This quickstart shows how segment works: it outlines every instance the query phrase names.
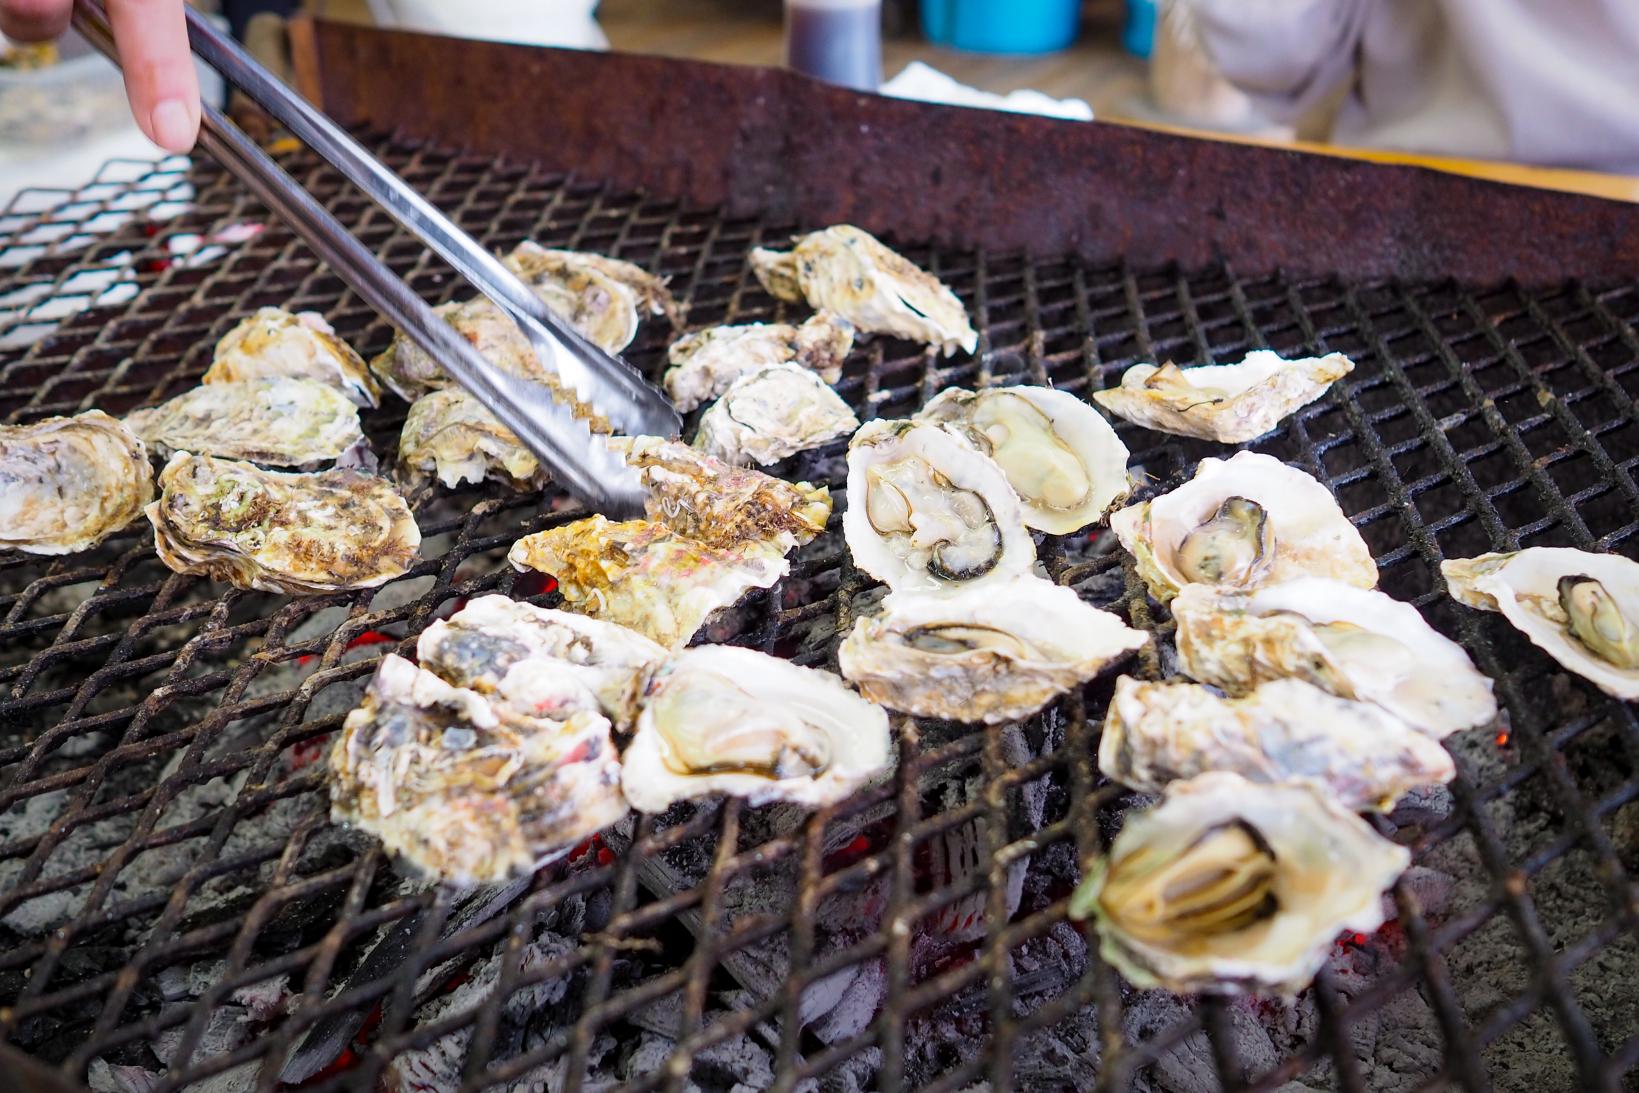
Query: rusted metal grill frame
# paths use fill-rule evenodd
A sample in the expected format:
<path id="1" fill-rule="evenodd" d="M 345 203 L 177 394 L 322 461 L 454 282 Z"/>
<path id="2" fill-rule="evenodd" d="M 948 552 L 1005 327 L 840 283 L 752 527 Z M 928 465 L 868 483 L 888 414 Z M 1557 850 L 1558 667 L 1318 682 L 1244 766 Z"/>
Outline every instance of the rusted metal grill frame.
<path id="1" fill-rule="evenodd" d="M 863 413 L 900 414 L 949 383 L 1049 382 L 1081 394 L 1141 359 L 1219 360 L 1253 345 L 1356 352 L 1363 369 L 1258 447 L 1282 455 L 1329 484 L 1369 537 L 1392 592 L 1447 620 L 1511 709 L 1517 766 L 1485 781 L 1460 762 L 1453 813 L 1414 844 L 1421 853 L 1459 836 L 1471 839 L 1492 882 L 1490 899 L 1442 922 L 1427 921 L 1409 889 L 1395 891 L 1408 953 L 1352 1003 L 1322 976 L 1317 1035 L 1271 1072 L 1244 1075 L 1226 1003 L 1199 1000 L 1189 1018 L 1140 1043 L 1122 1033 L 1123 984 L 1098 959 L 1054 1000 L 1023 1018 L 1013 1014 L 1005 954 L 1062 919 L 1063 899 L 1009 922 L 1003 901 L 1006 861 L 1032 846 L 1073 839 L 1083 862 L 1099 852 L 1122 800 L 1090 767 L 1105 681 L 1053 708 L 1064 742 L 1021 767 L 1006 762 L 996 733 L 904 728 L 894 782 L 808 819 L 796 832 L 740 849 L 745 810 L 733 803 L 672 828 L 643 820 L 630 847 L 605 866 L 544 875 L 537 890 L 503 917 L 438 943 L 439 913 L 427 918 L 409 971 L 329 1000 L 333 967 L 381 926 L 433 903 L 432 894 L 372 900 L 385 861 L 368 848 L 350 863 L 299 877 L 302 848 L 323 823 L 316 816 L 279 845 L 225 861 L 217 856 L 237 824 L 273 798 L 321 792 L 313 766 L 182 827 L 151 829 L 181 788 L 239 766 L 258 787 L 282 753 L 335 729 L 339 716 L 303 721 L 323 688 L 368 674 L 375 660 L 348 657 L 354 636 L 400 623 L 403 648 L 451 597 L 515 586 L 502 567 L 462 577 L 458 563 L 560 519 L 494 493 L 422 527 L 455 540 L 405 578 L 434 577 L 434 587 L 407 605 L 372 611 L 372 592 L 286 601 L 214 588 L 155 569 L 144 532 L 125 533 L 95 555 L 53 563 L 9 557 L 6 566 L 45 574 L 5 600 L 0 643 L 58 633 L 18 671 L 4 669 L 0 725 L 40 731 L 26 744 L 0 747 L 0 808 L 62 784 L 87 798 L 37 844 L 0 846 L 0 856 L 50 861 L 50 845 L 98 815 L 141 809 L 140 827 L 93 872 L 0 893 L 5 909 L 49 888 L 90 881 L 97 904 L 140 851 L 202 835 L 209 845 L 173 891 L 116 906 L 120 917 L 158 914 L 148 942 L 118 969 L 54 989 L 62 958 L 97 925 L 95 913 L 0 957 L 0 968 L 29 967 L 29 982 L 0 1017 L 0 1036 L 31 1016 L 85 1001 L 101 1007 L 92 1032 L 66 1065 L 74 1073 L 100 1051 L 182 1024 L 186 1058 L 215 1006 L 240 986 L 301 969 L 313 980 L 300 1008 L 263 1039 L 170 1073 L 168 1089 L 257 1057 L 278 1060 L 320 1013 L 386 1001 L 384 1017 L 358 1067 L 314 1088 L 369 1089 L 395 1055 L 470 1019 L 474 1027 L 465 1073 L 470 1088 L 506 1080 L 561 1052 L 575 1087 L 597 1031 L 656 995 L 681 990 L 685 1017 L 675 1070 L 653 1072 L 632 1087 L 678 1089 L 700 1051 L 762 1021 L 778 1021 L 778 1084 L 787 1089 L 873 1044 L 881 1049 L 880 1088 L 906 1088 L 905 1029 L 919 1011 L 982 985 L 991 1041 L 974 1060 L 947 1069 L 919 1088 L 1013 1087 L 1011 1046 L 1089 1003 L 1097 1006 L 1103 1031 L 1101 1085 L 1112 1090 L 1203 1029 L 1224 1088 L 1267 1089 L 1328 1058 L 1343 1089 L 1366 1089 L 1348 1041 L 1350 1024 L 1405 989 L 1422 990 L 1445 1037 L 1444 1064 L 1427 1082 L 1491 1089 L 1484 1048 L 1539 1010 L 1549 1012 L 1583 1087 L 1616 1089 L 1639 1056 L 1639 1035 L 1604 1046 L 1567 976 L 1597 951 L 1639 929 L 1633 881 L 1602 821 L 1639 796 L 1632 770 L 1639 734 L 1631 707 L 1595 701 L 1583 715 L 1559 720 L 1536 693 L 1554 673 L 1494 617 L 1450 608 L 1432 575 L 1448 537 L 1476 534 L 1492 550 L 1551 540 L 1632 552 L 1638 451 L 1632 435 L 1639 293 L 1631 283 L 1536 292 L 1332 278 L 1236 277 L 1228 270 L 1026 261 L 1018 256 L 910 249 L 953 282 L 971 305 L 984 339 L 976 360 L 945 362 L 879 341 L 854 358 L 839 389 Z M 102 405 L 118 410 L 187 387 L 213 341 L 253 302 L 317 305 L 367 349 L 380 349 L 385 331 L 277 228 L 213 268 L 160 267 L 171 237 L 262 216 L 236 188 L 205 167 L 194 172 L 195 209 L 156 227 L 137 220 L 83 249 L 49 247 L 17 268 L 16 284 L 46 284 L 45 301 L 112 254 L 132 250 L 137 301 L 76 319 L 23 353 L 0 355 L 0 393 L 7 422 Z M 499 244 L 530 230 L 553 241 L 646 259 L 696 304 L 695 322 L 783 315 L 729 259 L 794 225 L 729 218 L 534 170 L 381 142 L 430 193 L 457 198 L 456 214 Z M 603 886 L 614 892 L 614 918 L 566 960 L 522 972 L 513 949 L 496 993 L 472 1015 L 411 1028 L 414 971 L 521 937 L 531 910 Z M 712 925 L 728 883 L 783 857 L 800 863 L 792 913 L 710 932 L 681 966 L 632 990 L 614 987 L 619 943 L 696 906 Z M 863 1034 L 817 1053 L 805 1053 L 796 1018 L 804 988 L 833 969 L 885 956 L 888 999 Z M 545 1047 L 487 1066 L 504 998 L 571 963 L 592 969 L 579 1021 Z M 1501 915 L 1511 926 L 1535 973 L 1531 986 L 1474 1021 L 1451 989 L 1449 950 Z M 839 570 L 835 589 L 789 607 L 772 591 L 735 641 L 774 650 L 792 629 L 828 612 L 841 632 L 867 582 L 852 570 L 833 532 L 800 557 L 785 587 Z M 1591 856 L 1610 914 L 1599 927 L 1558 952 L 1530 896 L 1530 880 L 1574 850 Z M 724 955 L 766 934 L 790 930 L 795 976 L 763 1004 L 706 1022 L 707 991 Z M 988 926 L 976 959 L 914 983 L 909 935 L 929 914 L 978 890 L 986 893 Z M 226 951 L 228 971 L 182 1018 L 124 1016 L 146 974 L 195 951 Z M 1049 538 L 1042 557 L 1057 581 L 1090 585 L 1121 570 L 1120 592 L 1100 600 L 1164 636 L 1170 627 L 1116 554 Z M 882 930 L 815 963 L 814 911 L 831 894 L 879 876 L 891 880 Z M 455 288 L 324 170 L 297 156 L 298 178 L 338 201 L 362 235 L 432 298 Z M 928 893 L 915 890 L 916 846 L 969 818 L 984 818 L 986 871 Z M 1553 841 L 1521 859 L 1509 853 L 1484 806 L 1538 779 L 1564 822 Z M 276 862 L 273 886 L 239 915 L 179 933 L 190 901 L 209 880 L 260 858 Z M 699 888 L 640 904 L 638 863 L 671 845 L 715 836 L 718 855 Z M 251 952 L 258 933 L 286 906 L 341 892 L 323 941 L 267 961 Z M 827 830 L 882 801 L 898 817 L 887 845 L 835 871 L 821 869 Z M 1592 800 L 1567 768 L 1564 753 L 1597 726 L 1615 726 L 1629 773 Z M 1071 808 L 1029 839 L 1005 840 L 1009 792 L 1049 776 L 1069 786 Z M 985 800 L 923 817 L 920 782 L 945 765 L 978 760 Z M 1136 460 L 1168 487 L 1213 448 L 1123 428 Z M 94 791 L 116 765 L 181 753 L 185 765 L 141 800 L 96 800 Z M 39 780 L 31 772 L 68 738 L 105 728 L 125 737 L 88 764 Z M 239 756 L 205 758 L 209 745 L 247 712 L 285 709 L 265 743 Z M 268 664 L 317 656 L 299 690 L 244 699 L 248 685 Z M 66 617 L 27 618 L 38 596 L 89 577 L 107 586 Z M 0 219 L 0 255 L 51 224 L 84 219 L 68 201 L 39 215 Z M 105 688 L 167 669 L 139 705 L 86 713 Z M 177 700 L 219 690 L 223 700 L 202 720 L 154 730 Z M 292 642 L 290 631 L 326 603 L 349 611 L 335 632 Z M 33 690 L 58 661 L 103 660 L 79 683 Z M 132 658 L 150 629 L 186 628 L 179 651 Z M 139 606 L 124 627 L 86 636 L 98 610 Z M 189 673 L 257 637 L 263 646 L 236 667 Z M 635 356 L 651 366 L 665 335 L 649 326 Z M 1417 501 L 1454 493 L 1464 502 L 1426 518 Z M 400 406 L 370 418 L 377 439 L 396 431 Z M 148 354 L 173 363 L 141 382 L 127 382 Z M 1581 459 L 1592 468 L 1568 487 L 1553 472 Z M 1152 648 L 1128 670 L 1162 671 Z M 1565 442 L 1539 452 L 1532 434 L 1557 433 Z M 147 566 L 154 578 L 122 589 L 124 575 Z M 1509 399 L 1551 394 L 1524 414 Z M 830 645 L 797 659 L 826 663 Z M 1483 469 L 1500 455 L 1512 473 Z"/>

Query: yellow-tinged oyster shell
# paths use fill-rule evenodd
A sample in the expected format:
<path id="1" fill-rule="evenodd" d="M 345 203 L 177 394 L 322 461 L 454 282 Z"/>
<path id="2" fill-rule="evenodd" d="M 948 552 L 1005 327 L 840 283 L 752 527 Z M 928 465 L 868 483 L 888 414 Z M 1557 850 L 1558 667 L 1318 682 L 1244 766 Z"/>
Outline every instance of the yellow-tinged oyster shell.
<path id="1" fill-rule="evenodd" d="M 674 342 L 668 351 L 669 367 L 662 380 L 665 391 L 679 409 L 686 412 L 722 394 L 739 378 L 774 365 L 792 363 L 812 371 L 830 385 L 840 380 L 843 363 L 853 344 L 854 328 L 846 319 L 822 310 L 797 327 L 787 324 L 756 324 L 715 327 L 689 334 Z"/>
<path id="2" fill-rule="evenodd" d="M 1289 414 L 1321 397 L 1332 383 L 1353 371 L 1355 363 L 1341 354 L 1288 360 L 1269 350 L 1256 350 L 1236 364 L 1180 368 L 1173 364 L 1134 366 L 1123 374 L 1120 386 L 1093 393 L 1094 400 L 1122 418 L 1158 431 L 1227 443 L 1244 443 L 1271 431 Z"/>
<path id="3" fill-rule="evenodd" d="M 144 510 L 155 529 L 156 549 L 162 561 L 175 572 L 204 575 L 239 587 L 292 594 L 377 586 L 403 573 L 415 561 L 421 535 L 406 503 L 386 480 L 346 469 L 304 474 L 266 471 L 251 464 L 177 452 L 158 476 L 162 495 Z"/>
<path id="4" fill-rule="evenodd" d="M 183 450 L 270 465 L 308 469 L 330 462 L 364 440 L 356 406 L 336 388 L 316 380 L 286 377 L 270 377 L 255 380 L 221 381 L 193 388 L 157 407 L 141 409 L 128 414 L 124 422 L 162 457 Z"/>
<path id="5" fill-rule="evenodd" d="M 410 408 L 399 440 L 398 465 L 406 480 L 418 484 L 431 476 L 453 489 L 465 482 L 476 484 L 491 477 L 524 491 L 543 488 L 551 477 L 528 448 L 472 396 L 458 388 L 447 388 L 422 395 Z"/>
<path id="6" fill-rule="evenodd" d="M 861 332 L 888 334 L 933 345 L 949 355 L 960 349 L 972 354 L 979 339 L 959 298 L 942 283 L 856 226 L 840 225 L 800 237 L 789 253 L 757 247 L 750 256 L 753 271 L 771 295 L 796 303 L 804 300 L 817 309 L 828 309 L 848 320 Z"/>
<path id="7" fill-rule="evenodd" d="M 662 279 L 629 262 L 596 254 L 545 248 L 527 239 L 516 246 L 502 261 L 552 309 L 589 339 L 614 354 L 619 352 L 632 342 L 643 314 L 664 315 L 675 327 L 679 318 L 677 306 Z"/>
<path id="8" fill-rule="evenodd" d="M 70 417 L 48 418 L 25 425 L 0 426 L 0 549 L 16 549 L 35 554 L 59 555 L 88 549 L 137 520 L 154 494 L 152 473 L 144 443 L 124 425 L 100 411 L 92 410 Z"/>
<path id="9" fill-rule="evenodd" d="M 860 425 L 850 407 L 813 372 L 789 362 L 742 376 L 702 416 L 694 445 L 708 454 L 732 464 L 770 464 L 853 433 Z"/>
<path id="10" fill-rule="evenodd" d="M 338 336 L 322 316 L 314 312 L 291 313 L 279 308 L 265 307 L 240 322 L 217 343 L 214 360 L 201 382 L 209 384 L 279 377 L 307 378 L 328 384 L 345 394 L 357 407 L 373 407 L 379 405 L 379 388 L 362 358 Z"/>

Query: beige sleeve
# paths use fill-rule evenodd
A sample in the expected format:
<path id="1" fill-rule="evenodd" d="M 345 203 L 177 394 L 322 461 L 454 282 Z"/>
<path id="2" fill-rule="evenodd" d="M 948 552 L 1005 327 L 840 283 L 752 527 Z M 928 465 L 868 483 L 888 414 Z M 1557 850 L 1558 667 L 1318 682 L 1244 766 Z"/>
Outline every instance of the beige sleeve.
<path id="1" fill-rule="evenodd" d="M 1260 110 L 1273 120 L 1292 120 L 1351 74 L 1366 20 L 1377 0 L 1171 0 L 1179 13 L 1190 20 L 1199 42 L 1222 76 L 1255 100 Z"/>

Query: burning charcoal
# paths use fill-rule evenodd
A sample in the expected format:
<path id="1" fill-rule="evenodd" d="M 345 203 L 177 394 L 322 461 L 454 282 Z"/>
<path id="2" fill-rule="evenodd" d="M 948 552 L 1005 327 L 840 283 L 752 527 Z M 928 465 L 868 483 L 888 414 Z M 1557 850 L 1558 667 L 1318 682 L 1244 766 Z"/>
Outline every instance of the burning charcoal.
<path id="1" fill-rule="evenodd" d="M 1082 934 L 1067 923 L 1058 922 L 1045 934 L 1028 939 L 1008 953 L 1009 977 L 1015 1012 L 1022 1016 L 1034 1010 L 1039 1004 L 1059 995 L 1071 983 L 1080 978 L 1087 964 L 1087 944 Z"/>
<path id="2" fill-rule="evenodd" d="M 1012 1073 L 1016 1087 L 1022 1089 L 1049 1089 L 1082 1090 L 1095 1088 L 1099 1077 L 1101 1049 L 1096 1012 L 1089 1006 L 1077 1011 L 1050 1027 L 1030 1033 L 1016 1042 L 1013 1049 Z"/>
<path id="3" fill-rule="evenodd" d="M 814 1018 L 809 1017 L 810 991 L 816 991 L 821 984 L 815 984 L 803 994 L 803 1018 L 809 1031 L 827 1044 L 839 1043 L 854 1037 L 864 1030 L 880 1011 L 886 996 L 886 969 L 882 960 L 876 959 L 844 969 L 835 974 L 847 976 L 841 990 L 835 993 L 835 1000 L 823 1013 Z M 823 982 L 833 981 L 837 976 L 828 976 Z"/>
<path id="4" fill-rule="evenodd" d="M 92 1061 L 87 1072 L 88 1085 L 92 1093 L 153 1093 L 160 1087 L 161 1075 L 137 1066 L 113 1065 L 99 1058 Z"/>
<path id="5" fill-rule="evenodd" d="M 229 996 L 231 1001 L 245 1008 L 251 1020 L 266 1023 L 283 1014 L 291 997 L 288 974 L 278 976 L 240 988 Z"/>

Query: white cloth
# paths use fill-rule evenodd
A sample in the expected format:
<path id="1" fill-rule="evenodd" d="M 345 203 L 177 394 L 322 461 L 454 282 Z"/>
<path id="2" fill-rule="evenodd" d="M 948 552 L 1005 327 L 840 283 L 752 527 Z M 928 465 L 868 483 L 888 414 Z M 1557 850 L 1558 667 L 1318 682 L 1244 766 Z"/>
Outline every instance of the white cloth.
<path id="1" fill-rule="evenodd" d="M 599 0 L 368 0 L 373 18 L 381 25 L 457 37 L 577 49 L 607 50 L 610 43 L 593 15 Z"/>
<path id="2" fill-rule="evenodd" d="M 923 101 L 1020 113 L 1038 114 L 1072 120 L 1093 120 L 1093 112 L 1089 104 L 1081 99 L 1058 100 L 1036 90 L 1017 90 L 1005 95 L 988 92 L 962 84 L 943 72 L 921 62 L 914 61 L 881 87 L 881 93 L 888 96 Z"/>

